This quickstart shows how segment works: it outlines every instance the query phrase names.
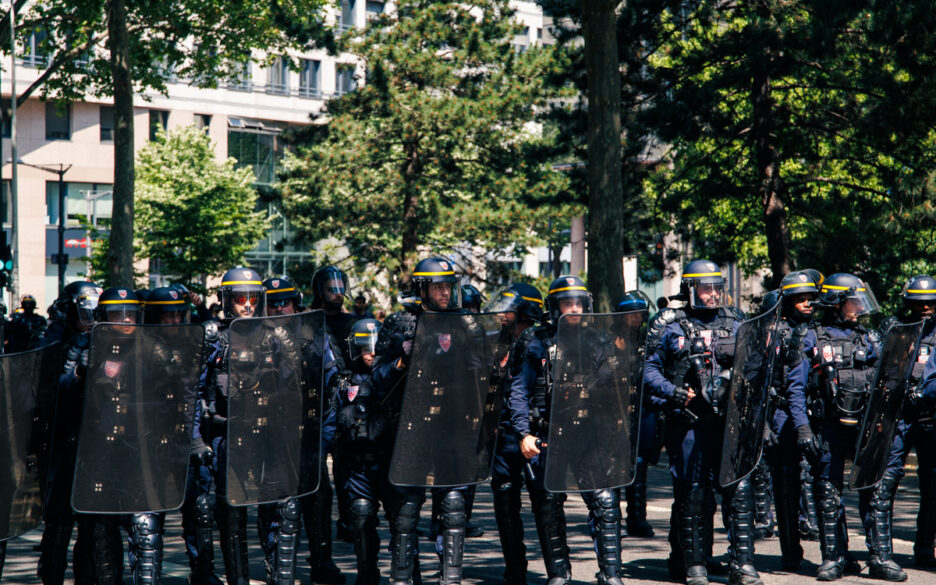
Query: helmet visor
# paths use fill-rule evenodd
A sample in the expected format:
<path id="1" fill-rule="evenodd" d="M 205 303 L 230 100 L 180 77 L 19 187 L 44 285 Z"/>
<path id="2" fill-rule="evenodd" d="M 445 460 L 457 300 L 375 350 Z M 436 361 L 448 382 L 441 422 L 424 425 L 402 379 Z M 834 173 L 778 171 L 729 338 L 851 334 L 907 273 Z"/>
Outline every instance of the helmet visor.
<path id="1" fill-rule="evenodd" d="M 496 292 L 488 303 L 484 306 L 483 311 L 487 313 L 515 312 L 516 311 L 521 299 L 518 293 L 505 288 Z"/>
<path id="2" fill-rule="evenodd" d="M 105 322 L 111 323 L 130 324 L 135 324 L 139 322 L 140 309 L 138 305 L 115 304 L 105 306 L 104 313 Z"/>
<path id="3" fill-rule="evenodd" d="M 363 354 L 367 353 L 374 354 L 377 340 L 377 331 L 373 332 L 357 332 L 353 333 L 350 342 L 350 353 L 352 359 L 357 359 Z"/>
<path id="4" fill-rule="evenodd" d="M 697 283 L 690 287 L 690 304 L 692 308 L 699 309 L 717 309 L 729 305 L 725 282 L 721 282 L 717 282 Z"/>
<path id="5" fill-rule="evenodd" d="M 99 296 L 99 292 L 90 290 L 80 294 L 75 298 L 76 310 L 79 323 L 86 327 L 90 327 L 94 322 L 94 312 L 98 305 Z"/>
<path id="6" fill-rule="evenodd" d="M 846 298 L 841 310 L 842 314 L 847 317 L 858 317 L 875 313 L 879 311 L 880 307 L 873 292 L 866 282 L 862 281 L 861 286 L 847 290 Z"/>
<path id="7" fill-rule="evenodd" d="M 262 288 L 257 286 L 245 287 L 239 286 L 224 289 L 222 292 L 223 308 L 226 317 L 231 319 L 261 316 L 265 314 L 264 309 L 264 300 L 265 296 Z"/>
<path id="8" fill-rule="evenodd" d="M 452 281 L 446 281 L 442 282 L 429 282 L 422 285 L 421 305 L 424 310 L 437 311 L 452 310 L 460 308 L 457 282 Z"/>
<path id="9" fill-rule="evenodd" d="M 343 296 L 347 296 L 347 291 L 344 280 L 336 275 L 328 275 L 330 276 L 321 283 L 321 292 L 326 293 L 337 294 Z"/>

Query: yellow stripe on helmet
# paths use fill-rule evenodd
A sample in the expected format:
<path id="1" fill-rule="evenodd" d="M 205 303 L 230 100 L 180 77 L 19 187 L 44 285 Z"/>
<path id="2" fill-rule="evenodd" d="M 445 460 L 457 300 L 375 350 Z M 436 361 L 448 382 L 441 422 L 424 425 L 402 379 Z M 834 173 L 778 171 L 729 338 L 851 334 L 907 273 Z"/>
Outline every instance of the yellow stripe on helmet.
<path id="1" fill-rule="evenodd" d="M 786 289 L 799 287 L 806 286 L 811 286 L 816 287 L 816 284 L 811 282 L 802 282 L 800 283 L 796 283 L 783 286 L 782 289 Z"/>
<path id="2" fill-rule="evenodd" d="M 543 300 L 535 298 L 530 297 L 526 297 L 521 295 L 521 298 L 528 301 L 535 302 L 542 306 L 544 304 Z"/>
<path id="3" fill-rule="evenodd" d="M 858 288 L 843 286 L 824 284 L 822 289 L 833 290 L 848 290 L 854 288 L 858 292 L 865 292 L 867 288 Z"/>
<path id="4" fill-rule="evenodd" d="M 718 276 L 722 276 L 722 272 L 717 272 L 699 273 L 683 274 L 681 278 L 694 278 L 699 277 Z"/>
<path id="5" fill-rule="evenodd" d="M 221 283 L 221 286 L 238 285 L 262 285 L 261 281 L 248 281 L 226 281 Z"/>
<path id="6" fill-rule="evenodd" d="M 357 337 L 369 337 L 377 335 L 377 333 L 376 332 L 373 332 L 369 333 L 355 333 L 354 336 Z"/>
<path id="7" fill-rule="evenodd" d="M 140 301 L 136 300 L 129 299 L 125 300 L 121 299 L 122 300 L 109 300 L 99 301 L 99 304 L 103 305 L 112 304 L 140 304 Z"/>
<path id="8" fill-rule="evenodd" d="M 454 271 L 446 271 L 444 272 L 417 272 L 413 273 L 413 276 L 443 276 L 454 275 Z"/>
<path id="9" fill-rule="evenodd" d="M 272 294 L 278 293 L 294 291 L 296 290 L 294 286 L 289 288 L 275 289 L 265 289 L 270 293 L 274 293 Z"/>
<path id="10" fill-rule="evenodd" d="M 547 294 L 552 294 L 556 292 L 559 292 L 571 290 L 576 290 L 587 291 L 587 288 L 583 286 L 569 286 L 571 287 L 566 287 L 549 290 Z"/>
<path id="11" fill-rule="evenodd" d="M 927 293 L 936 292 L 936 289 L 910 289 L 905 292 L 909 293 Z"/>
<path id="12" fill-rule="evenodd" d="M 183 304 L 187 303 L 183 300 L 177 300 L 173 301 L 147 301 L 143 304 L 150 305 L 168 305 Z"/>

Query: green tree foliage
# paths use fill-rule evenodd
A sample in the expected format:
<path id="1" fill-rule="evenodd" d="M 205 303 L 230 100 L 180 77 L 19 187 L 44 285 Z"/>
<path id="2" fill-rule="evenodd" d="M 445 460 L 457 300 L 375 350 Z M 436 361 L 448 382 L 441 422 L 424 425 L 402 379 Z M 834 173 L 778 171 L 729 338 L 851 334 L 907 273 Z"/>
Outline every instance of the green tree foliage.
<path id="1" fill-rule="evenodd" d="M 930 174 L 936 155 L 933 142 L 936 128 L 936 40 L 931 33 L 936 22 L 933 3 L 827 2 L 759 0 L 747 3 L 653 3 L 659 35 L 649 72 L 662 88 L 640 118 L 669 148 L 659 173 L 644 185 L 659 204 L 662 219 L 692 243 L 697 255 L 738 262 L 748 274 L 768 267 L 775 283 L 789 268 L 812 266 L 826 272 L 847 271 L 861 274 L 880 292 L 893 293 L 911 273 L 933 268 L 934 193 Z"/>
<path id="2" fill-rule="evenodd" d="M 192 126 L 178 129 L 167 135 L 163 133 L 139 152 L 137 159 L 135 249 L 135 257 L 159 261 L 162 273 L 183 282 L 192 284 L 195 289 L 205 293 L 206 277 L 220 274 L 230 267 L 243 263 L 246 252 L 254 248 L 265 235 L 268 228 L 264 213 L 255 211 L 258 199 L 250 169 L 236 169 L 234 160 L 217 161 L 211 141 L 204 132 Z M 94 275 L 101 279 L 107 240 L 95 242 Z"/>
<path id="3" fill-rule="evenodd" d="M 282 187 L 282 207 L 307 243 L 331 237 L 343 242 L 355 264 L 347 269 L 387 275 L 401 285 L 416 256 L 430 250 L 438 254 L 465 250 L 466 246 L 483 246 L 489 253 L 520 252 L 539 241 L 536 234 L 545 232 L 549 216 L 566 220 L 578 211 L 567 189 L 567 176 L 548 165 L 553 135 L 549 128 L 532 124 L 536 110 L 550 97 L 543 78 L 555 71 L 562 54 L 549 47 L 534 46 L 521 53 L 510 43 L 520 31 L 506 0 L 483 0 L 469 4 L 428 0 L 402 0 L 390 11 L 372 19 L 365 29 L 349 32 L 343 47 L 361 58 L 360 88 L 328 103 L 326 112 L 307 133 L 297 137 L 298 151 L 286 159 Z"/>

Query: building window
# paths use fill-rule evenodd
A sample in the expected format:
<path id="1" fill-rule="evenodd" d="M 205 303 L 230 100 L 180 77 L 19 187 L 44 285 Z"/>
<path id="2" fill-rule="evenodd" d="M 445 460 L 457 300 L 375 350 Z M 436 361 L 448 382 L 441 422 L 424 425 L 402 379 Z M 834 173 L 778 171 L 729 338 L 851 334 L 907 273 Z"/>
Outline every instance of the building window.
<path id="1" fill-rule="evenodd" d="M 114 110 L 113 106 L 102 106 L 100 108 L 100 141 L 103 143 L 112 143 L 114 140 Z"/>
<path id="2" fill-rule="evenodd" d="M 342 31 L 347 31 L 354 27 L 354 16 L 356 0 L 341 0 L 341 11 L 339 23 L 339 29 Z"/>
<path id="3" fill-rule="evenodd" d="M 381 1 L 373 0 L 366 0 L 366 15 L 368 19 L 374 17 L 383 13 L 385 9 L 385 2 Z"/>
<path id="4" fill-rule="evenodd" d="M 70 124 L 71 104 L 63 104 L 51 102 L 46 102 L 45 106 L 46 140 L 70 140 Z"/>
<path id="5" fill-rule="evenodd" d="M 3 224 L 8 224 L 12 215 L 11 200 L 11 196 L 10 191 L 11 187 L 9 179 L 2 181 L 2 191 L 0 191 L 0 221 Z"/>
<path id="6" fill-rule="evenodd" d="M 109 227 L 112 215 L 112 184 L 105 184 L 66 182 L 66 197 L 65 202 L 66 214 L 66 226 L 72 228 L 84 225 L 96 225 L 100 227 Z M 57 180 L 46 181 L 46 194 L 48 218 L 48 225 L 57 225 L 59 220 L 59 184 Z"/>
<path id="7" fill-rule="evenodd" d="M 321 62 L 318 60 L 306 59 L 302 59 L 300 77 L 299 96 L 304 97 L 317 98 L 321 97 L 320 86 L 320 70 Z"/>
<path id="8" fill-rule="evenodd" d="M 207 114 L 194 114 L 194 123 L 197 129 L 203 130 L 207 136 L 209 133 L 212 116 Z"/>
<path id="9" fill-rule="evenodd" d="M 47 47 L 48 35 L 45 27 L 36 27 L 26 40 L 23 45 L 21 56 L 21 65 L 29 67 L 33 67 L 41 69 L 47 67 Z"/>
<path id="10" fill-rule="evenodd" d="M 12 134 L 12 103 L 10 99 L 2 99 L 0 102 L 0 116 L 2 116 L 2 138 L 10 138 Z"/>
<path id="11" fill-rule="evenodd" d="M 289 70 L 285 57 L 279 56 L 270 65 L 267 72 L 267 93 L 278 94 L 288 94 L 289 90 L 288 78 Z"/>
<path id="12" fill-rule="evenodd" d="M 167 131 L 168 125 L 169 112 L 160 110 L 149 110 L 149 140 L 154 141 L 156 140 L 160 130 Z"/>
<path id="13" fill-rule="evenodd" d="M 237 118 L 228 118 L 228 156 L 235 159 L 237 168 L 247 167 L 253 171 L 256 183 L 265 185 L 272 184 L 275 180 L 284 151 L 279 135 L 283 128 L 266 122 Z"/>
<path id="14" fill-rule="evenodd" d="M 336 94 L 340 96 L 350 92 L 356 89 L 356 82 L 354 76 L 354 66 L 349 64 L 336 65 Z"/>
<path id="15" fill-rule="evenodd" d="M 252 65 L 249 61 L 236 66 L 237 73 L 235 78 L 227 85 L 228 89 L 239 91 L 252 91 L 253 87 L 252 80 Z"/>

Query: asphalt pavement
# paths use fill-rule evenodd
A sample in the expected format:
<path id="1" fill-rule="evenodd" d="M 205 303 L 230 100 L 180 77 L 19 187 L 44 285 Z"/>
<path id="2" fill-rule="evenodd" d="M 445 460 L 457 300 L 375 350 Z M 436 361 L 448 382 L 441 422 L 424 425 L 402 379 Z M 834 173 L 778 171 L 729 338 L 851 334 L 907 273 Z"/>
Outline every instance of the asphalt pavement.
<path id="1" fill-rule="evenodd" d="M 650 469 L 648 517 L 657 535 L 649 539 L 624 537 L 623 542 L 623 577 L 625 583 L 674 583 L 667 574 L 666 561 L 669 551 L 667 539 L 672 492 L 665 454 L 662 463 Z M 482 537 L 467 539 L 464 563 L 464 582 L 468 584 L 499 585 L 502 575 L 503 565 L 493 512 L 490 487 L 486 484 L 479 487 L 471 523 L 479 525 L 486 531 Z M 911 584 L 936 584 L 936 571 L 917 570 L 912 563 L 912 549 L 919 498 L 918 482 L 914 470 L 908 470 L 907 476 L 900 486 L 897 497 L 893 530 L 896 559 L 906 570 Z M 574 583 L 596 583 L 597 564 L 586 524 L 587 510 L 579 496 L 571 494 L 566 505 Z M 813 582 L 820 555 L 817 542 L 804 542 L 805 560 L 799 573 L 786 573 L 781 570 L 779 545 L 777 537 L 756 542 L 756 563 L 766 585 L 774 585 Z M 9 542 L 2 583 L 37 584 L 36 567 L 38 552 L 34 550 L 41 537 L 41 528 Z M 163 585 L 184 585 L 190 571 L 181 538 L 180 514 L 172 513 L 167 516 L 163 576 Z M 524 496 L 525 539 L 529 562 L 529 585 L 545 584 L 546 580 L 528 499 Z M 846 503 L 850 549 L 864 566 L 868 555 L 857 511 L 857 492 L 846 492 Z M 262 554 L 257 540 L 255 509 L 251 509 L 248 537 L 251 542 L 250 565 L 252 583 L 263 584 L 265 577 Z M 334 559 L 347 577 L 348 585 L 354 583 L 355 563 L 353 544 L 337 541 L 334 545 Z M 421 537 L 420 548 L 424 581 L 433 584 L 437 578 L 438 565 L 433 543 Z M 388 582 L 389 553 L 385 551 L 389 536 L 386 521 L 381 517 L 380 534 L 383 550 L 379 561 L 384 584 Z M 719 560 L 726 561 L 727 538 L 718 514 L 716 518 L 715 552 Z M 305 549 L 299 556 L 297 583 L 305 585 L 310 582 Z M 860 576 L 847 576 L 838 583 L 870 583 L 866 567 Z M 420 528 L 427 529 L 430 502 L 424 506 Z M 223 567 L 220 551 L 216 551 L 216 570 L 223 579 Z M 727 583 L 727 577 L 712 577 L 711 583 Z M 130 574 L 126 569 L 123 580 L 131 584 Z M 70 569 L 65 582 L 73 582 Z"/>

